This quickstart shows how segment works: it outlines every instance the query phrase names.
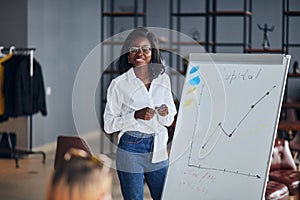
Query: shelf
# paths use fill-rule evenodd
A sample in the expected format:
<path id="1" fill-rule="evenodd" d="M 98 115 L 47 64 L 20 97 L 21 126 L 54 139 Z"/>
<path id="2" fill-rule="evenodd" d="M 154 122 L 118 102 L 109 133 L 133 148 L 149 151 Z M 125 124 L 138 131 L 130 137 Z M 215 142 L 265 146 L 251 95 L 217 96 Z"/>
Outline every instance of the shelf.
<path id="1" fill-rule="evenodd" d="M 251 16 L 252 14 L 252 12 L 248 11 L 213 11 L 208 13 L 211 15 L 220 16 Z"/>
<path id="2" fill-rule="evenodd" d="M 287 131 L 300 131 L 300 121 L 294 121 L 284 120 L 280 120 L 278 126 L 278 130 Z"/>
<path id="3" fill-rule="evenodd" d="M 103 16 L 116 17 L 132 17 L 136 16 L 140 17 L 145 16 L 145 13 L 139 12 L 103 12 L 102 14 Z"/>
<path id="4" fill-rule="evenodd" d="M 243 52 L 246 53 L 246 48 L 251 46 L 252 14 L 252 0 L 242 0 L 242 6 L 237 10 L 218 10 L 217 8 L 218 0 L 213 0 L 212 3 L 212 9 L 213 10 L 209 11 L 209 15 L 212 17 L 212 41 L 213 43 L 212 48 L 212 52 L 215 53 L 217 52 L 217 48 L 218 46 L 229 47 L 241 47 L 243 48 Z M 241 17 L 242 19 L 241 26 L 242 24 L 242 39 L 237 42 L 218 42 L 217 40 L 217 36 L 220 31 L 218 30 L 217 32 L 218 26 L 218 17 Z"/>
<path id="5" fill-rule="evenodd" d="M 300 78 L 300 74 L 290 73 L 288 75 L 289 78 Z"/>
<path id="6" fill-rule="evenodd" d="M 115 34 L 121 32 L 123 29 L 128 30 L 131 28 L 142 27 L 146 27 L 147 17 L 146 13 L 147 9 L 147 0 L 137 0 L 126 2 L 123 7 L 117 1 L 113 0 L 101 0 L 101 18 L 100 33 L 101 35 L 100 40 L 103 41 L 102 45 L 108 45 L 100 52 L 100 65 L 104 71 L 103 76 L 99 85 L 100 89 L 100 101 L 99 112 L 102 113 L 104 112 L 105 108 L 107 93 L 107 89 L 110 83 L 113 78 L 121 73 L 113 67 L 111 66 L 115 63 L 111 63 L 106 66 L 106 61 L 110 61 L 110 59 L 120 55 L 116 51 L 116 47 L 118 47 L 124 44 L 123 37 L 113 37 Z M 106 136 L 103 134 L 101 134 L 100 142 L 100 153 L 111 155 L 115 155 L 115 149 L 113 143 L 117 143 L 116 138 L 114 134 L 109 135 L 109 140 L 113 141 L 111 142 L 107 148 L 104 142 Z M 100 115 L 100 126 L 103 127 L 104 125 L 103 117 L 104 116 Z M 128 21 L 133 22 L 132 25 L 129 22 L 124 24 L 123 19 L 124 17 Z M 115 9 L 120 5 L 120 10 Z M 120 27 L 119 23 L 120 24 L 125 27 Z M 108 52 L 107 56 L 104 52 Z M 121 30 L 115 30 L 120 28 Z M 113 46 L 118 44 L 119 46 Z"/>
<path id="7" fill-rule="evenodd" d="M 176 41 L 176 38 L 172 39 L 171 40 L 171 44 L 174 45 L 193 45 L 197 44 L 204 45 L 205 50 L 209 53 L 210 45 L 213 45 L 209 42 L 210 32 L 210 16 L 209 12 L 210 6 L 210 1 L 212 0 L 203 0 L 196 3 L 202 4 L 202 9 L 198 11 L 200 12 L 194 11 L 195 12 L 191 11 L 192 12 L 186 11 L 182 11 L 182 6 L 185 2 L 182 0 L 170 0 L 170 22 L 169 22 L 171 30 L 175 30 L 179 32 L 181 32 L 182 24 L 182 19 L 186 17 L 192 18 L 196 19 L 196 18 L 201 20 L 201 23 L 193 25 L 200 30 L 199 33 L 204 36 L 204 41 L 187 42 L 183 41 Z M 202 28 L 198 27 L 202 25 Z"/>
<path id="8" fill-rule="evenodd" d="M 214 45 L 219 46 L 227 46 L 238 47 L 242 47 L 246 44 L 239 42 L 215 42 Z"/>
<path id="9" fill-rule="evenodd" d="M 289 16 L 300 16 L 300 11 L 284 11 L 284 15 Z"/>
<path id="10" fill-rule="evenodd" d="M 300 103 L 284 103 L 283 106 L 283 108 L 291 108 L 300 109 Z"/>
<path id="11" fill-rule="evenodd" d="M 285 53 L 285 50 L 279 49 L 275 49 L 269 48 L 271 49 L 256 48 L 246 48 L 246 52 L 249 53 Z"/>
<path id="12" fill-rule="evenodd" d="M 283 46 L 296 47 L 300 47 L 300 43 L 288 43 L 290 44 L 286 44 Z"/>
<path id="13" fill-rule="evenodd" d="M 289 20 L 293 19 L 290 17 L 300 17 L 299 5 L 298 8 L 298 9 L 293 6 L 293 9 L 296 9 L 291 11 L 290 8 L 290 0 L 282 0 L 283 2 L 282 9 L 283 13 L 282 24 L 282 48 L 284 48 L 286 49 L 286 53 L 289 53 L 289 48 L 292 47 L 300 47 L 300 43 L 294 43 L 290 42 L 290 33 L 292 25 L 292 21 Z M 293 0 L 296 1 L 298 0 Z"/>

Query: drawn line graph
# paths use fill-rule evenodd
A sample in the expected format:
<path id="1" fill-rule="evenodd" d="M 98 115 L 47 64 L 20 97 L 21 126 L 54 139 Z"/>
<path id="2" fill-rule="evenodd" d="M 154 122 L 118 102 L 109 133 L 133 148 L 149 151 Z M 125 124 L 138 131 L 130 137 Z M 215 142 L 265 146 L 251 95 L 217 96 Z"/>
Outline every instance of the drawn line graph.
<path id="1" fill-rule="evenodd" d="M 226 173 L 240 175 L 240 176 L 244 176 L 252 178 L 260 179 L 261 177 L 260 175 L 252 173 L 248 173 L 237 170 L 231 170 L 222 168 L 208 167 L 200 165 L 192 164 L 191 163 L 192 154 L 193 144 L 194 144 L 193 142 L 196 135 L 196 132 L 193 133 L 193 139 L 190 148 L 188 159 L 188 164 L 187 166 L 192 168 L 196 168 L 200 169 L 205 170 L 217 171 Z"/>
<path id="2" fill-rule="evenodd" d="M 205 149 L 206 146 L 213 137 L 214 135 L 220 131 L 227 137 L 230 138 L 235 134 L 240 126 L 244 123 L 251 112 L 253 112 L 257 105 L 261 103 L 264 99 L 268 97 L 276 87 L 276 85 L 275 85 L 270 89 L 256 101 L 251 105 L 249 109 L 242 118 L 238 121 L 236 125 L 233 129 L 232 131 L 226 131 L 222 123 L 223 122 L 219 122 L 217 127 L 216 127 L 214 132 L 210 135 L 201 147 L 201 149 Z M 208 167 L 203 165 L 193 164 L 191 163 L 193 144 L 196 137 L 197 131 L 194 130 L 191 144 L 190 149 L 188 160 L 188 167 L 198 168 L 200 169 L 217 171 L 227 173 L 245 176 L 252 178 L 260 179 L 262 177 L 258 174 L 245 172 L 238 170 L 234 170 L 221 168 L 213 167 Z"/>
<path id="3" fill-rule="evenodd" d="M 273 86 L 270 90 L 265 93 L 265 95 L 264 95 L 256 102 L 252 105 L 251 106 L 249 110 L 245 115 L 239 122 L 235 128 L 229 133 L 225 131 L 223 127 L 221 122 L 220 121 L 219 126 L 223 132 L 226 136 L 231 137 L 233 134 L 238 128 L 242 123 L 248 116 L 253 110 L 257 104 L 261 102 L 265 97 L 269 95 L 276 86 Z"/>
<path id="4" fill-rule="evenodd" d="M 240 126 L 246 119 L 249 115 L 259 103 L 269 95 L 273 90 L 273 89 L 277 87 L 275 85 L 269 90 L 253 104 L 250 107 L 250 108 L 242 118 L 237 124 L 233 130 L 231 131 L 226 131 L 221 121 L 220 123 L 219 121 L 218 126 L 220 129 L 224 134 L 225 135 L 230 138 L 230 137 L 234 136 L 233 135 Z M 201 148 L 204 149 L 205 147 L 214 135 L 218 130 L 217 128 L 216 131 L 211 134 L 204 143 Z"/>

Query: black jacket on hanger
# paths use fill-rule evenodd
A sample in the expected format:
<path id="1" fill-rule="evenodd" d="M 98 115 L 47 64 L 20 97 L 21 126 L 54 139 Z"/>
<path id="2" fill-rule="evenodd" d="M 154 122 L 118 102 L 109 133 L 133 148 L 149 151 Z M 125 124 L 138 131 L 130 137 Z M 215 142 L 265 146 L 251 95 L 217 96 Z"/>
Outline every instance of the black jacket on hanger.
<path id="1" fill-rule="evenodd" d="M 33 70 L 33 77 L 30 77 L 30 55 L 13 55 L 13 57 L 3 63 L 4 69 L 4 75 L 3 92 L 5 100 L 5 116 L 10 117 L 15 117 L 25 115 L 29 115 L 34 114 L 40 111 L 43 116 L 47 115 L 46 103 L 44 83 L 43 79 L 42 70 L 39 62 L 34 59 Z M 33 89 L 31 92 L 31 84 Z"/>

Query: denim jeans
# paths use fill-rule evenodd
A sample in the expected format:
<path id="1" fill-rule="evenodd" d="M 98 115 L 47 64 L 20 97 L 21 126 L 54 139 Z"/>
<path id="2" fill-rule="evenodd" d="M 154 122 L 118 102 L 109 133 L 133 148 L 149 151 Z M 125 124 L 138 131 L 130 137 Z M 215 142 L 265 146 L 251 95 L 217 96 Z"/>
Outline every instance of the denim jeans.
<path id="1" fill-rule="evenodd" d="M 151 161 L 152 157 L 153 145 L 154 136 L 145 134 L 138 132 L 131 131 L 125 133 L 120 139 L 117 152 L 117 157 L 116 162 L 118 175 L 120 182 L 122 194 L 125 200 L 143 200 L 144 192 L 144 180 L 145 180 L 149 188 L 153 200 L 160 200 L 162 192 L 166 174 L 168 167 L 168 160 L 157 163 L 152 163 Z"/>

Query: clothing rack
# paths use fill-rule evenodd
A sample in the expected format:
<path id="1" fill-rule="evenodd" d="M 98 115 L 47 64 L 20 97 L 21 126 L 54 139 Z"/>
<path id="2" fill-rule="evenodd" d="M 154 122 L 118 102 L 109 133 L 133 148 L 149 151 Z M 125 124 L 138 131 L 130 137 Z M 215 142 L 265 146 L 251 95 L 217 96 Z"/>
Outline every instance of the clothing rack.
<path id="1" fill-rule="evenodd" d="M 37 154 L 41 154 L 42 156 L 42 162 L 45 163 L 46 157 L 46 156 L 45 152 L 41 151 L 32 151 L 33 135 L 33 118 L 31 113 L 29 116 L 29 150 L 14 149 L 12 150 L 4 149 L 0 149 L 0 152 L 7 153 L 11 153 L 15 159 L 17 169 L 19 166 L 19 158 L 23 157 L 24 155 Z M 17 48 L 14 46 L 12 46 L 9 48 L 0 47 L 0 51 L 3 52 L 10 52 L 8 53 L 20 52 L 24 53 L 29 52 L 30 58 L 30 94 L 32 101 L 33 99 L 33 79 L 32 79 L 34 71 L 34 52 L 37 48 Z M 33 104 L 31 104 L 31 108 L 33 108 Z"/>

